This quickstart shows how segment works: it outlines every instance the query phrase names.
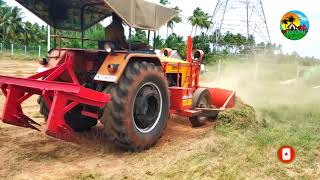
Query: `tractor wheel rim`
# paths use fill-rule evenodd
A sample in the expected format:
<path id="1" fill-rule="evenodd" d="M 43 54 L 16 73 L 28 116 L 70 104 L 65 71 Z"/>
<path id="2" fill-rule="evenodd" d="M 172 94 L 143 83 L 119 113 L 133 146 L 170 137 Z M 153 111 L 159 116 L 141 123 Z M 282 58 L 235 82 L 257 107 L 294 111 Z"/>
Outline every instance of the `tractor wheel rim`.
<path id="1" fill-rule="evenodd" d="M 156 126 L 158 124 L 162 111 L 162 96 L 159 88 L 156 84 L 149 82 L 144 84 L 143 84 L 137 92 L 134 99 L 134 105 L 132 111 L 132 115 L 133 121 L 135 126 L 140 132 L 145 133 L 151 132 Z"/>

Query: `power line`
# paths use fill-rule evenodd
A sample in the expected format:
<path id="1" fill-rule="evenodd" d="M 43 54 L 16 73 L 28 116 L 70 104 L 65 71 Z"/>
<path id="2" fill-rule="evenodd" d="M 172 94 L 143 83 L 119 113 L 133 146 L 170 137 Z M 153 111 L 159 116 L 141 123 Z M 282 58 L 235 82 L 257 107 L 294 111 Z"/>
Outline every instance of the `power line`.
<path id="1" fill-rule="evenodd" d="M 263 5 L 262 0 L 218 0 L 216 5 L 212 14 L 211 20 L 213 25 L 211 29 L 206 33 L 208 34 L 217 31 L 221 33 L 231 32 L 232 33 L 239 33 L 245 35 L 249 38 L 252 34 L 256 39 L 256 41 L 266 42 L 267 43 L 271 43 L 271 39 L 267 23 Z M 218 42 L 220 38 L 217 32 L 216 42 Z"/>

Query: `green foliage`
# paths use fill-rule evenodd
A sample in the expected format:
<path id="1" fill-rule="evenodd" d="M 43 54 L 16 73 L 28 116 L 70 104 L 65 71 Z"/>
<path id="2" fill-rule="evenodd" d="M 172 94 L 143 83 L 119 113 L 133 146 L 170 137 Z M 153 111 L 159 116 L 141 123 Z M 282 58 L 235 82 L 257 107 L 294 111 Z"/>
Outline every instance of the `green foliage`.
<path id="1" fill-rule="evenodd" d="M 136 43 L 134 42 L 138 43 L 136 42 L 141 43 L 147 43 L 148 40 L 146 31 L 137 29 L 135 29 L 135 33 L 134 34 L 131 38 L 131 42 Z"/>
<path id="2" fill-rule="evenodd" d="M 237 59 L 242 56 L 247 57 L 261 55 L 269 57 L 277 58 L 281 61 L 292 61 L 292 59 L 301 59 L 297 53 L 293 53 L 292 55 L 286 55 L 282 54 L 282 46 L 263 42 L 257 43 L 253 35 L 251 35 L 247 38 L 241 34 L 236 34 L 229 32 L 223 33 L 216 29 L 212 34 L 208 34 L 209 30 L 212 26 L 211 17 L 205 12 L 201 8 L 197 7 L 193 12 L 192 16 L 188 17 L 188 21 L 192 26 L 191 34 L 194 34 L 193 41 L 193 45 L 194 49 L 202 49 L 205 53 L 203 64 L 214 63 L 221 59 Z M 20 46 L 37 47 L 38 45 L 45 46 L 47 35 L 47 27 L 22 21 L 22 17 L 21 10 L 16 7 L 10 7 L 5 4 L 3 0 L 0 0 L 0 42 L 9 50 L 12 43 L 16 46 Z M 179 36 L 173 32 L 175 25 L 182 22 L 181 11 L 178 6 L 173 8 L 177 13 L 177 15 L 167 23 L 167 35 L 165 39 L 158 35 L 155 40 L 155 48 L 160 49 L 167 47 L 177 50 L 183 58 L 186 58 L 186 41 L 183 36 Z M 98 23 L 84 32 L 85 38 L 92 39 L 92 41 L 84 41 L 83 48 L 93 49 L 98 48 L 98 40 L 104 40 L 105 36 L 104 27 Z M 66 47 L 81 48 L 81 34 L 82 33 L 58 30 L 57 34 L 62 36 L 78 38 L 76 39 L 63 39 L 62 47 Z M 130 41 L 147 43 L 147 36 L 146 31 L 136 29 L 133 33 Z M 311 64 L 318 61 L 314 58 L 309 58 L 307 57 L 300 61 L 305 64 Z M 171 2 L 168 0 L 160 0 L 161 4 L 166 5 Z M 171 29 L 173 33 L 169 34 L 169 29 Z M 199 28 L 201 32 L 197 32 Z M 51 44 L 53 48 L 53 40 Z"/>
<path id="3" fill-rule="evenodd" d="M 197 7 L 193 12 L 193 15 L 188 18 L 188 22 L 190 22 L 192 26 L 192 29 L 191 34 L 193 34 L 194 27 L 195 27 L 195 31 L 194 34 L 197 35 L 197 30 L 199 27 L 202 31 L 204 29 L 209 29 L 211 27 L 212 23 L 209 19 L 210 18 L 207 12 L 206 14 L 201 8 Z"/>
<path id="4" fill-rule="evenodd" d="M 172 34 L 165 40 L 165 44 L 164 45 L 165 47 L 177 50 L 178 52 L 182 57 L 182 58 L 186 58 L 186 44 L 182 36 L 178 36 L 178 35 L 174 33 Z"/>
<path id="5" fill-rule="evenodd" d="M 295 40 L 299 40 L 306 36 L 307 32 L 308 31 L 293 30 L 287 30 L 284 34 L 284 36 L 288 38 L 288 39 Z"/>
<path id="6" fill-rule="evenodd" d="M 161 38 L 162 37 L 158 35 L 157 37 L 156 35 L 155 42 L 155 48 L 157 49 L 161 49 L 165 47 L 165 40 Z"/>
<path id="7" fill-rule="evenodd" d="M 239 99 L 236 99 L 236 108 L 231 109 L 227 109 L 226 111 L 219 113 L 219 115 L 217 119 L 218 126 L 231 127 L 235 129 L 243 129 L 257 127 L 258 123 L 255 111 L 253 107 L 248 105 L 244 103 Z"/>
<path id="8" fill-rule="evenodd" d="M 164 5 L 170 4 L 170 1 L 168 0 L 160 0 L 160 2 L 163 6 Z"/>
<path id="9" fill-rule="evenodd" d="M 10 7 L 6 5 L 3 1 L 0 1 L 0 37 L 1 42 L 10 43 L 20 44 L 25 45 L 37 45 L 41 44 L 44 39 L 45 41 L 46 35 L 46 31 L 44 27 L 41 27 L 37 24 L 32 24 L 29 22 L 22 22 L 22 14 L 21 10 L 17 7 Z"/>

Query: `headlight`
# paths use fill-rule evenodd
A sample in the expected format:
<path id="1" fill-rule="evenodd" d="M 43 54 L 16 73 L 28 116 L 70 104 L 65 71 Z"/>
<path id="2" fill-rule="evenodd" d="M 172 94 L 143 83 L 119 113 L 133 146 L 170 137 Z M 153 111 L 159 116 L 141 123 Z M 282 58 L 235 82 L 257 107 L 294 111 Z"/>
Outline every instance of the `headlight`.
<path id="1" fill-rule="evenodd" d="M 201 50 L 197 49 L 198 50 L 194 50 L 193 53 L 192 58 L 194 61 L 198 61 L 201 62 L 203 58 L 204 54 L 205 53 Z"/>
<path id="2" fill-rule="evenodd" d="M 161 56 L 167 57 L 171 57 L 172 53 L 172 49 L 168 48 L 165 48 L 161 50 Z"/>
<path id="3" fill-rule="evenodd" d="M 107 53 L 109 53 L 113 52 L 114 48 L 113 44 L 109 42 L 108 42 L 104 44 L 104 48 Z"/>

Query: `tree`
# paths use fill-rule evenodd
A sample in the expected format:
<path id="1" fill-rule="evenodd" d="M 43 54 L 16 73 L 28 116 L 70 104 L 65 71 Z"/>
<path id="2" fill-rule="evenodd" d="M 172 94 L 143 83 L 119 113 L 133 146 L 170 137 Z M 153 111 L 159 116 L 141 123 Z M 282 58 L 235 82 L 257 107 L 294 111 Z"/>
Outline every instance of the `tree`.
<path id="1" fill-rule="evenodd" d="M 212 21 L 209 20 L 210 17 L 209 17 L 208 13 L 205 13 L 201 18 L 201 20 L 200 25 L 199 25 L 203 33 L 204 28 L 206 30 L 210 29 L 210 28 L 212 25 L 213 24 Z"/>
<path id="2" fill-rule="evenodd" d="M 3 41 L 6 40 L 7 34 L 6 36 L 7 32 L 7 28 L 9 21 L 9 19 L 11 15 L 11 8 L 6 6 L 5 4 L 2 4 L 2 6 L 0 6 L 0 32 L 2 35 L 2 39 Z"/>
<path id="3" fill-rule="evenodd" d="M 281 23 L 285 25 L 285 26 L 287 30 L 288 20 L 289 19 L 285 19 L 281 20 Z"/>
<path id="4" fill-rule="evenodd" d="M 196 49 L 201 49 L 204 53 L 206 56 L 209 52 L 210 54 L 210 39 L 204 34 L 206 33 L 202 33 L 198 36 L 195 36 L 193 39 L 193 48 Z M 206 57 L 204 57 L 204 62 L 206 61 Z"/>
<path id="5" fill-rule="evenodd" d="M 184 58 L 186 57 L 186 45 L 184 40 L 182 36 L 178 36 L 178 35 L 174 33 L 170 35 L 165 41 L 165 47 L 177 50 L 180 55 Z"/>
<path id="6" fill-rule="evenodd" d="M 131 42 L 147 43 L 148 39 L 145 31 L 144 30 L 136 29 L 135 28 L 135 33 L 131 38 Z"/>
<path id="7" fill-rule="evenodd" d="M 4 7 L 6 5 L 4 1 L 2 0 L 0 0 L 0 8 Z"/>
<path id="8" fill-rule="evenodd" d="M 182 22 L 181 11 L 179 8 L 180 7 L 175 6 L 177 7 L 173 8 L 176 12 L 177 13 L 175 17 L 173 17 L 169 22 L 168 20 L 167 27 L 167 38 L 168 36 L 168 29 L 170 28 L 172 31 L 173 34 L 173 29 L 176 23 L 177 24 Z"/>
<path id="9" fill-rule="evenodd" d="M 193 33 L 194 27 L 195 29 L 195 36 L 197 35 L 197 31 L 198 27 L 202 28 L 211 26 L 211 23 L 209 23 L 209 18 L 208 14 L 204 12 L 201 8 L 197 7 L 193 12 L 193 15 L 188 18 L 188 22 L 192 25 L 191 36 Z"/>
<path id="10" fill-rule="evenodd" d="M 161 49 L 165 47 L 165 43 L 164 39 L 161 38 L 161 36 L 157 35 L 155 39 L 155 48 L 157 49 Z"/>
<path id="11" fill-rule="evenodd" d="M 30 22 L 26 22 L 25 24 L 24 22 L 24 26 L 22 36 L 22 41 L 24 45 L 28 46 L 30 42 L 35 41 L 35 37 L 34 35 L 35 29 L 34 31 L 33 26 Z"/>
<path id="12" fill-rule="evenodd" d="M 21 10 L 17 7 L 13 7 L 12 9 L 11 7 L 10 15 L 6 20 L 5 25 L 6 23 L 5 33 L 7 37 L 6 37 L 11 43 L 16 42 L 19 36 L 23 31 L 23 28 L 21 14 Z"/>
<path id="13" fill-rule="evenodd" d="M 170 4 L 169 0 L 160 0 L 160 2 L 163 6 L 164 5 Z"/>
<path id="14" fill-rule="evenodd" d="M 296 19 L 292 16 L 291 15 L 288 19 L 288 20 L 292 25 L 293 23 Z"/>

